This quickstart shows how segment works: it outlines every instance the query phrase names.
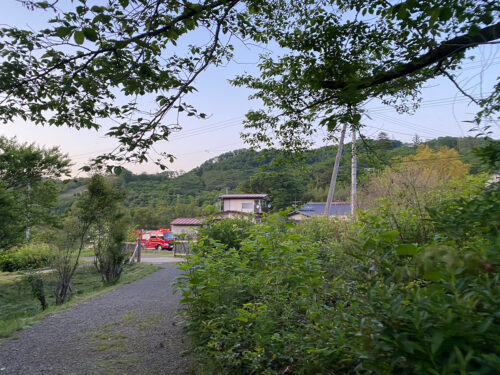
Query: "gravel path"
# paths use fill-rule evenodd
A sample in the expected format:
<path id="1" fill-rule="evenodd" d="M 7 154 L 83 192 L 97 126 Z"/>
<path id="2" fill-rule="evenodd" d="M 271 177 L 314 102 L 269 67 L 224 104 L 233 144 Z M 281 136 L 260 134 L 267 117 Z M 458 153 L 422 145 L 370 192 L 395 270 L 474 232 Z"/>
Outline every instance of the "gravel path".
<path id="1" fill-rule="evenodd" d="M 176 312 L 179 306 L 180 293 L 173 295 L 171 284 L 180 273 L 173 264 L 164 264 L 162 269 L 140 280 L 120 287 L 110 292 L 74 306 L 66 310 L 44 318 L 31 327 L 14 334 L 11 338 L 0 341 L 0 375 L 13 374 L 33 375 L 44 374 L 56 375 L 113 374 L 153 375 L 158 374 L 185 374 L 188 368 L 188 359 L 180 354 L 185 348 L 183 328 L 177 323 Z"/>

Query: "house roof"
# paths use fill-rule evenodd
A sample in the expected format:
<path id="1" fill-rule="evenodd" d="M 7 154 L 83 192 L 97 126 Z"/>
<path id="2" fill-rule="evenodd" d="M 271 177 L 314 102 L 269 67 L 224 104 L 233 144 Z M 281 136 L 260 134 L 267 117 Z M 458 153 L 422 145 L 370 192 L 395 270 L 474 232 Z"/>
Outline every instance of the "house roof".
<path id="1" fill-rule="evenodd" d="M 309 202 L 297 211 L 298 212 L 308 217 L 313 216 L 323 215 L 324 213 L 326 202 Z M 340 216 L 345 215 L 350 213 L 350 203 L 342 201 L 333 201 L 330 207 L 329 211 L 329 215 L 336 216 Z"/>
<path id="2" fill-rule="evenodd" d="M 202 223 L 203 222 L 199 219 L 195 218 L 175 218 L 171 223 L 171 225 L 183 225 L 188 226 L 201 225 Z"/>
<path id="3" fill-rule="evenodd" d="M 219 199 L 264 199 L 269 200 L 269 196 L 266 194 L 225 194 L 219 196 Z"/>

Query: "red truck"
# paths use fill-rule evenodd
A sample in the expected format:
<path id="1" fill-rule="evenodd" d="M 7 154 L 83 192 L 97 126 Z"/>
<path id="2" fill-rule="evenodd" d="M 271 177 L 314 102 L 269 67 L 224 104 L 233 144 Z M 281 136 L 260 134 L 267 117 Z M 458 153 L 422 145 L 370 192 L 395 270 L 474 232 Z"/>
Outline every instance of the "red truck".
<path id="1" fill-rule="evenodd" d="M 144 249 L 169 250 L 173 250 L 175 238 L 169 229 L 163 229 L 161 228 L 155 231 L 151 231 L 143 232 L 141 236 L 141 244 Z"/>

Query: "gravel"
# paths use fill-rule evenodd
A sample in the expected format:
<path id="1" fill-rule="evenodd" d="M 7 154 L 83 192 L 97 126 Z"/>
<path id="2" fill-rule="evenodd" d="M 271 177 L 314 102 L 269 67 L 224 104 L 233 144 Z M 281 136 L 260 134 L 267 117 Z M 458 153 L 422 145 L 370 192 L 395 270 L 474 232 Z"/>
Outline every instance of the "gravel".
<path id="1" fill-rule="evenodd" d="M 173 294 L 171 284 L 180 273 L 173 264 L 162 264 L 162 269 L 142 279 L 76 305 L 66 310 L 44 318 L 31 327 L 16 333 L 9 338 L 0 341 L 0 375 L 13 374 L 33 375 L 37 374 L 62 374 L 66 375 L 95 374 L 170 374 L 181 375 L 188 371 L 189 359 L 181 354 L 186 348 L 183 328 L 176 313 L 179 306 L 180 294 Z"/>

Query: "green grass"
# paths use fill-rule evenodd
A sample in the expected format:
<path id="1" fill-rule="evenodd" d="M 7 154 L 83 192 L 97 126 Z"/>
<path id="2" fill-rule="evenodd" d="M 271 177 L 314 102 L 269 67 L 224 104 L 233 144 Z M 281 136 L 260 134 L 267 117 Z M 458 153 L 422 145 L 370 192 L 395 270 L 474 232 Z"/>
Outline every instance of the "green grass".
<path id="1" fill-rule="evenodd" d="M 152 255 L 163 257 L 173 257 L 173 251 L 159 250 L 141 250 L 141 254 Z"/>
<path id="2" fill-rule="evenodd" d="M 94 257 L 94 255 L 95 255 L 93 250 L 91 249 L 83 249 L 80 255 L 82 257 Z"/>
<path id="3" fill-rule="evenodd" d="M 81 339 L 89 339 L 94 350 L 93 362 L 106 374 L 118 374 L 129 373 L 130 369 L 135 366 L 145 352 L 143 347 L 138 347 L 134 338 L 140 336 L 148 336 L 160 327 L 164 321 L 166 315 L 150 313 L 145 311 L 134 310 L 125 312 L 122 316 L 116 316 L 116 320 L 112 322 L 103 324 L 95 331 L 86 333 Z M 146 374 L 141 371 L 137 372 L 135 368 L 134 371 L 137 375 Z M 160 345 L 169 345 L 166 341 Z"/>
<path id="4" fill-rule="evenodd" d="M 0 277 L 0 338 L 7 337 L 16 331 L 28 326 L 41 317 L 59 311 L 84 300 L 111 290 L 121 285 L 135 281 L 159 269 L 159 267 L 151 264 L 134 264 L 126 265 L 118 283 L 111 285 L 103 285 L 100 274 L 98 274 L 92 264 L 83 264 L 76 273 L 71 283 L 74 293 L 70 301 L 60 306 L 55 306 L 55 299 L 52 292 L 55 282 L 55 275 L 51 273 L 43 274 L 46 295 L 49 307 L 46 311 L 42 311 L 39 301 L 32 297 L 30 289 L 23 281 L 23 277 L 10 277 L 15 274 L 3 273 Z"/>

